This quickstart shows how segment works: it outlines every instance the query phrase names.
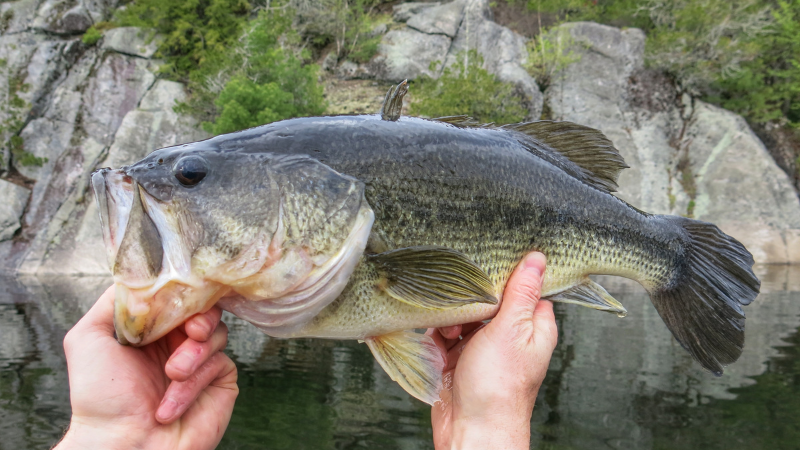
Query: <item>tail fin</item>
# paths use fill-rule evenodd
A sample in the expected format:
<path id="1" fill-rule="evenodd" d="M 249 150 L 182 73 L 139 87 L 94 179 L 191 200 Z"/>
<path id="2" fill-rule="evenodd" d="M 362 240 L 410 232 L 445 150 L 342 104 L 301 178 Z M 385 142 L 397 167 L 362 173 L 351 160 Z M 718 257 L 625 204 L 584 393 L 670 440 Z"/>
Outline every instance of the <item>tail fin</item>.
<path id="1" fill-rule="evenodd" d="M 753 257 L 741 243 L 720 231 L 714 224 L 673 216 L 660 217 L 679 226 L 685 234 L 685 244 L 683 260 L 677 269 L 676 275 L 668 285 L 650 290 L 651 298 L 658 312 L 678 342 L 705 368 L 718 376 L 723 373 L 723 366 L 736 361 L 743 351 L 744 339 L 745 315 L 741 306 L 751 303 L 759 293 L 760 282 L 752 271 Z"/>

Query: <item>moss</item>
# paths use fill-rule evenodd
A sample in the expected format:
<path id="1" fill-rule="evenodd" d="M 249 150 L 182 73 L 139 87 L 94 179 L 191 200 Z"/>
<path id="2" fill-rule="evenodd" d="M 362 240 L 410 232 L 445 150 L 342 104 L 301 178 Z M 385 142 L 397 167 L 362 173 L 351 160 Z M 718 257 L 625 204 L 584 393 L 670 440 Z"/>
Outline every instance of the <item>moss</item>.
<path id="1" fill-rule="evenodd" d="M 93 26 L 86 31 L 82 37 L 82 42 L 88 46 L 92 46 L 96 44 L 103 36 L 101 32 Z"/>
<path id="2" fill-rule="evenodd" d="M 687 210 L 686 215 L 685 217 L 689 218 L 693 218 L 694 211 L 695 207 L 695 200 L 693 199 L 691 200 L 690 200 L 687 206 Z"/>

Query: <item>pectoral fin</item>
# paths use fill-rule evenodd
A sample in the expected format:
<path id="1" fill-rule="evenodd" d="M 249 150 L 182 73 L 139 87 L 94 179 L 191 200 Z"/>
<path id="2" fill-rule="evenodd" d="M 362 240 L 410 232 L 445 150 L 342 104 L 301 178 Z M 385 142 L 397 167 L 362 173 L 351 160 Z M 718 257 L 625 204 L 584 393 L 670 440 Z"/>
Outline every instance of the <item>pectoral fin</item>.
<path id="1" fill-rule="evenodd" d="M 441 352 L 430 336 L 409 331 L 402 331 L 380 336 L 368 338 L 365 341 L 376 359 L 390 377 L 412 396 L 424 402 L 432 405 L 439 400 L 439 393 L 442 387 L 442 373 L 445 362 Z"/>
<path id="2" fill-rule="evenodd" d="M 586 278 L 584 282 L 567 290 L 547 298 L 547 300 L 558 302 L 578 304 L 584 306 L 595 309 L 615 313 L 621 317 L 627 316 L 627 311 L 622 304 L 615 299 L 600 285 Z"/>
<path id="3" fill-rule="evenodd" d="M 453 308 L 476 302 L 481 303 L 496 304 L 497 300 L 494 293 L 494 287 L 488 275 L 465 255 L 452 249 L 425 246 L 399 249 L 378 254 L 369 257 L 370 262 L 375 264 L 376 270 L 381 278 L 377 285 L 394 298 L 410 305 L 430 309 L 444 309 Z"/>

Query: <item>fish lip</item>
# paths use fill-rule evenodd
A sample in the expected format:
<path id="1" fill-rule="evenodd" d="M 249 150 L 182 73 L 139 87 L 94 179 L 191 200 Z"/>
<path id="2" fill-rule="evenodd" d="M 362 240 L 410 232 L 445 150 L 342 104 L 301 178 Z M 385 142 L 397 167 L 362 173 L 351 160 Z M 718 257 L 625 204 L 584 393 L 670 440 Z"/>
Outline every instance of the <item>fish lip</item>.
<path id="1" fill-rule="evenodd" d="M 92 187 L 98 207 L 109 269 L 113 273 L 114 263 L 121 243 L 126 231 L 131 210 L 132 210 L 134 193 L 133 192 L 134 184 L 133 180 L 125 171 L 124 167 L 120 169 L 103 168 L 93 172 L 91 180 Z"/>

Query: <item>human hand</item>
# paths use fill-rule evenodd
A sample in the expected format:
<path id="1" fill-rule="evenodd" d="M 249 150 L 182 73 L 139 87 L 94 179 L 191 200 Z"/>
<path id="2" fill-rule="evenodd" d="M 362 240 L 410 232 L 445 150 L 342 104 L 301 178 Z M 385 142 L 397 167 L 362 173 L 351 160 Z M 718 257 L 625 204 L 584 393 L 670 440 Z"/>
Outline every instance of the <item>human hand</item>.
<path id="1" fill-rule="evenodd" d="M 198 314 L 186 321 L 184 325 L 155 342 L 139 348 L 120 345 L 114 337 L 113 313 L 114 309 L 114 287 L 105 292 L 91 309 L 65 336 L 64 345 L 68 367 L 72 417 L 69 429 L 57 449 L 214 449 L 220 441 L 229 422 L 238 391 L 236 366 L 222 351 L 227 343 L 227 327 L 220 320 L 222 311 L 216 307 L 203 314 Z"/>
<path id="2" fill-rule="evenodd" d="M 557 330 L 551 301 L 539 301 L 546 257 L 540 253 L 531 253 L 519 264 L 506 285 L 500 310 L 494 319 L 486 325 L 481 322 L 428 330 L 445 357 L 444 388 L 440 394 L 441 400 L 432 407 L 432 422 L 435 449 L 528 449 L 530 445 L 530 420 L 537 394 L 546 374 L 550 359 L 557 342 Z"/>

